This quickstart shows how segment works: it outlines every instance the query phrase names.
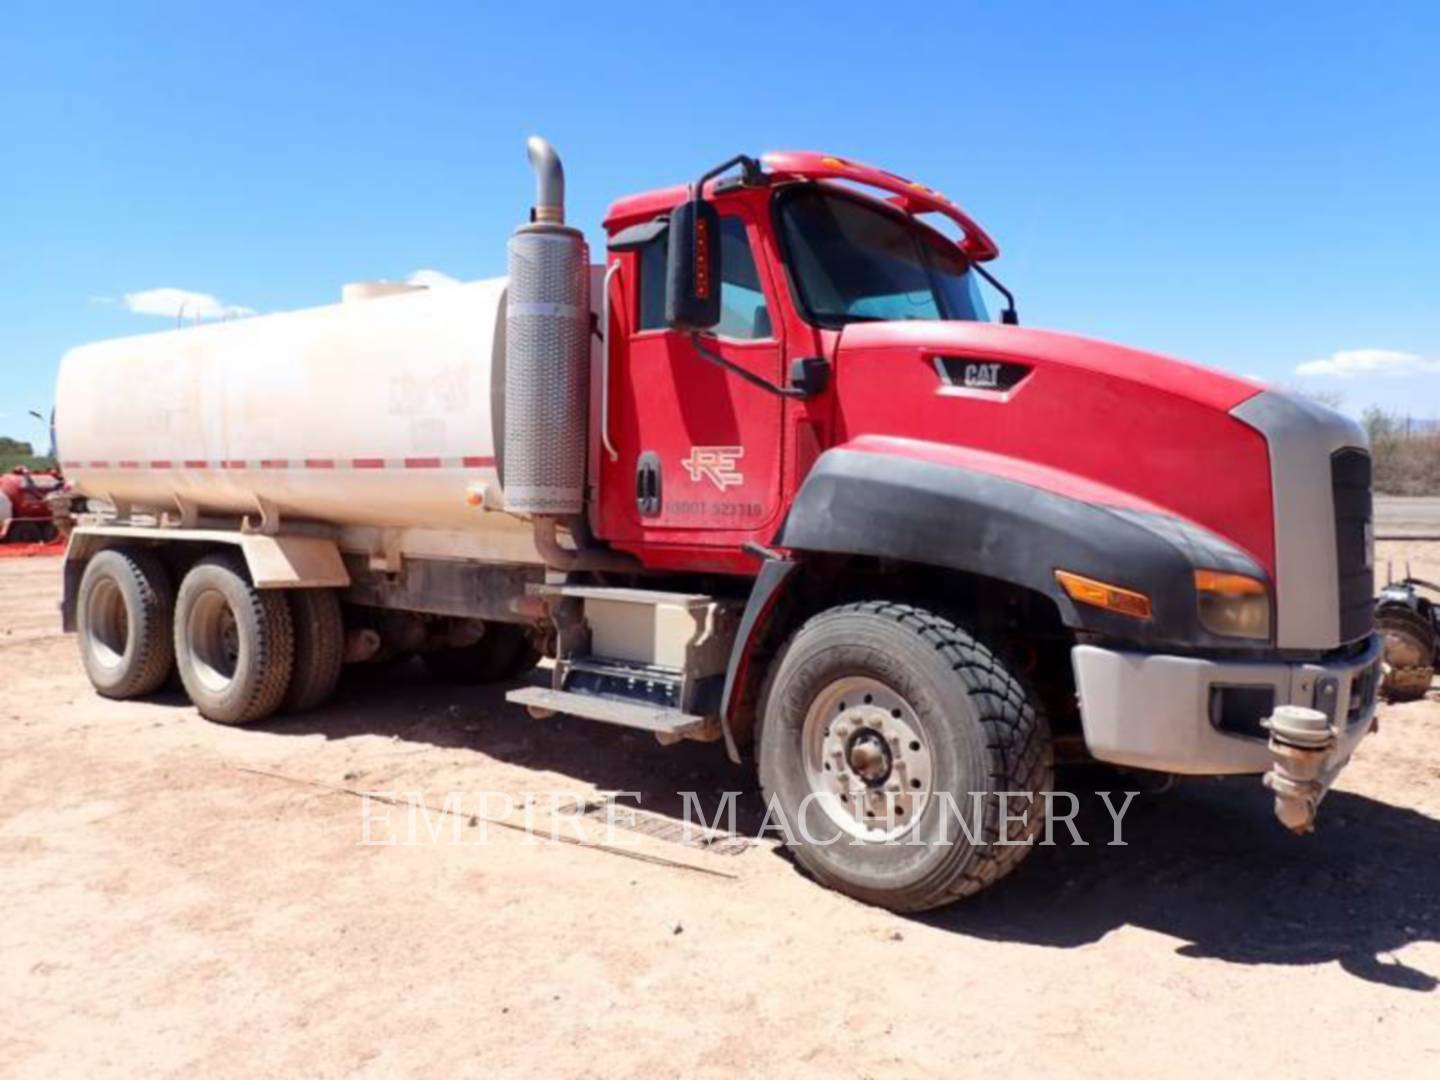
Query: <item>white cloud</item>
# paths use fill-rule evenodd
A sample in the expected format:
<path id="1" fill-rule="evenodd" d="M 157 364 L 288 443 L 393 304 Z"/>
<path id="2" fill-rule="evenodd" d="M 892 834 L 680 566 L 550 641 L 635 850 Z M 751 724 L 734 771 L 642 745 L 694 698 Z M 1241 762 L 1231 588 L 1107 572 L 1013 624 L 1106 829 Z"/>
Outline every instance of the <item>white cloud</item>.
<path id="1" fill-rule="evenodd" d="M 438 270 L 426 268 L 416 270 L 407 277 L 406 283 L 434 289 L 454 286 L 461 284 L 459 280 Z"/>
<path id="2" fill-rule="evenodd" d="M 1295 370 L 1296 375 L 1347 378 L 1363 375 L 1399 377 L 1421 374 L 1440 373 L 1440 360 L 1423 357 L 1417 354 L 1392 350 L 1370 348 L 1338 351 L 1326 358 L 1314 360 L 1298 365 Z"/>
<path id="3" fill-rule="evenodd" d="M 123 303 L 127 310 L 137 314 L 169 318 L 173 319 L 182 316 L 188 319 L 213 319 L 251 315 L 256 313 L 253 308 L 223 303 L 216 297 L 210 294 L 169 287 L 162 287 L 124 294 Z"/>

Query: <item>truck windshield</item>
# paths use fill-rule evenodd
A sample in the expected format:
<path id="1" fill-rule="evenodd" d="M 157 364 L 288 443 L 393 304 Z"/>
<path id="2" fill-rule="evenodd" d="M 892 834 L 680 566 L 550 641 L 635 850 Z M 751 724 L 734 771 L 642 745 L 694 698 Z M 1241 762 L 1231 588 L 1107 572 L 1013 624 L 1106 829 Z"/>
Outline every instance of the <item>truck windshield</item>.
<path id="1" fill-rule="evenodd" d="M 987 320 L 987 314 L 967 259 L 952 241 L 898 212 L 890 212 L 843 195 L 810 185 L 790 189 L 780 196 L 781 227 L 799 300 L 812 320 L 821 326 L 836 327 L 859 321 L 908 320 Z"/>

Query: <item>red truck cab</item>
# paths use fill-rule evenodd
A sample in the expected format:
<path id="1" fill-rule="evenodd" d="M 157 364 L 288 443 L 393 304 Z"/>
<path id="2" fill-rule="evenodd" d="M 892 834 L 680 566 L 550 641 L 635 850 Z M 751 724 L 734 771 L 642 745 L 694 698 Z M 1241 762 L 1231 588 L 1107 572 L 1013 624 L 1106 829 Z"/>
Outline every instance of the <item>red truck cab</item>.
<path id="1" fill-rule="evenodd" d="M 890 438 L 885 452 L 901 456 L 985 452 L 1047 474 L 1050 489 L 1107 491 L 1100 501 L 1167 508 L 1235 540 L 1270 572 L 1275 564 L 1265 437 L 1228 411 L 1264 389 L 1248 380 L 1100 342 L 988 322 L 975 266 L 998 255 L 996 244 L 964 212 L 936 192 L 881 171 L 824 154 L 767 154 L 762 182 L 711 185 L 720 223 L 722 316 L 708 348 L 760 380 L 784 386 L 797 366 L 817 359 L 826 373 L 825 387 L 809 397 L 772 394 L 703 358 L 687 334 L 665 324 L 666 217 L 688 194 L 679 186 L 619 200 L 604 224 L 613 245 L 607 272 L 608 332 L 608 396 L 606 415 L 593 440 L 601 494 L 594 507 L 596 533 L 657 568 L 752 572 L 744 543 L 768 544 L 821 452 L 863 438 Z M 637 461 L 659 461 L 660 498 L 637 500 Z M 924 219 L 941 219 L 963 231 L 958 244 Z M 860 184 L 876 187 L 886 199 L 856 190 Z"/>
<path id="2" fill-rule="evenodd" d="M 1182 772 L 1265 771 L 1265 722 L 1274 706 L 1344 691 L 1348 747 L 1370 726 L 1378 655 L 1370 620 L 1369 460 L 1356 424 L 1217 370 L 1067 334 L 1018 327 L 1011 302 L 995 323 L 982 300 L 985 282 L 1011 297 L 984 267 L 998 246 L 959 206 L 925 186 L 841 157 L 782 152 L 748 162 L 736 177 L 622 198 L 609 209 L 601 415 L 592 440 L 599 497 L 591 506 L 595 534 L 658 571 L 754 575 L 762 557 L 828 567 L 832 584 L 875 572 L 966 609 L 988 604 L 997 619 L 1050 688 L 1051 723 L 1063 734 L 1071 723 L 1089 753 L 1120 764 Z M 703 192 L 718 238 L 718 321 L 700 330 L 667 320 L 666 297 L 674 292 L 670 220 Z M 748 729 L 742 710 L 727 693 L 726 724 Z"/>

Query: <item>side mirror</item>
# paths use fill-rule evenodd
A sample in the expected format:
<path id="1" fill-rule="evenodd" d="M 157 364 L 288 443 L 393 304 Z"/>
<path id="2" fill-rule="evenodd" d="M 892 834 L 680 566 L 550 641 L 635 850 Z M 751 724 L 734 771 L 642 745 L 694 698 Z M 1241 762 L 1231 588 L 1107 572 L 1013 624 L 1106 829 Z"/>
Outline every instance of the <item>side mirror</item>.
<path id="1" fill-rule="evenodd" d="M 713 205 L 704 201 L 697 193 L 673 210 L 670 218 L 666 278 L 665 318 L 671 328 L 692 333 L 713 329 L 720 321 L 720 280 L 721 270 L 719 217 Z"/>

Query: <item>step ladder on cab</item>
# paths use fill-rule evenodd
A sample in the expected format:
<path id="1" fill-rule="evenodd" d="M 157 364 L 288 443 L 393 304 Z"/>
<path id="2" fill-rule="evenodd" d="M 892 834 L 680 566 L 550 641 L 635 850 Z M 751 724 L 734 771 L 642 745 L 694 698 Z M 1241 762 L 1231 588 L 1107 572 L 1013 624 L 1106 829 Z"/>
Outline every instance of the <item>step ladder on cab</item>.
<path id="1" fill-rule="evenodd" d="M 523 705 L 537 718 L 561 713 L 652 732 L 663 745 L 681 740 L 714 741 L 721 737 L 719 714 L 727 663 L 743 606 L 740 602 L 695 594 L 600 586 L 532 584 L 529 594 L 543 603 L 558 633 L 552 687 L 528 686 L 509 691 L 507 701 Z"/>

